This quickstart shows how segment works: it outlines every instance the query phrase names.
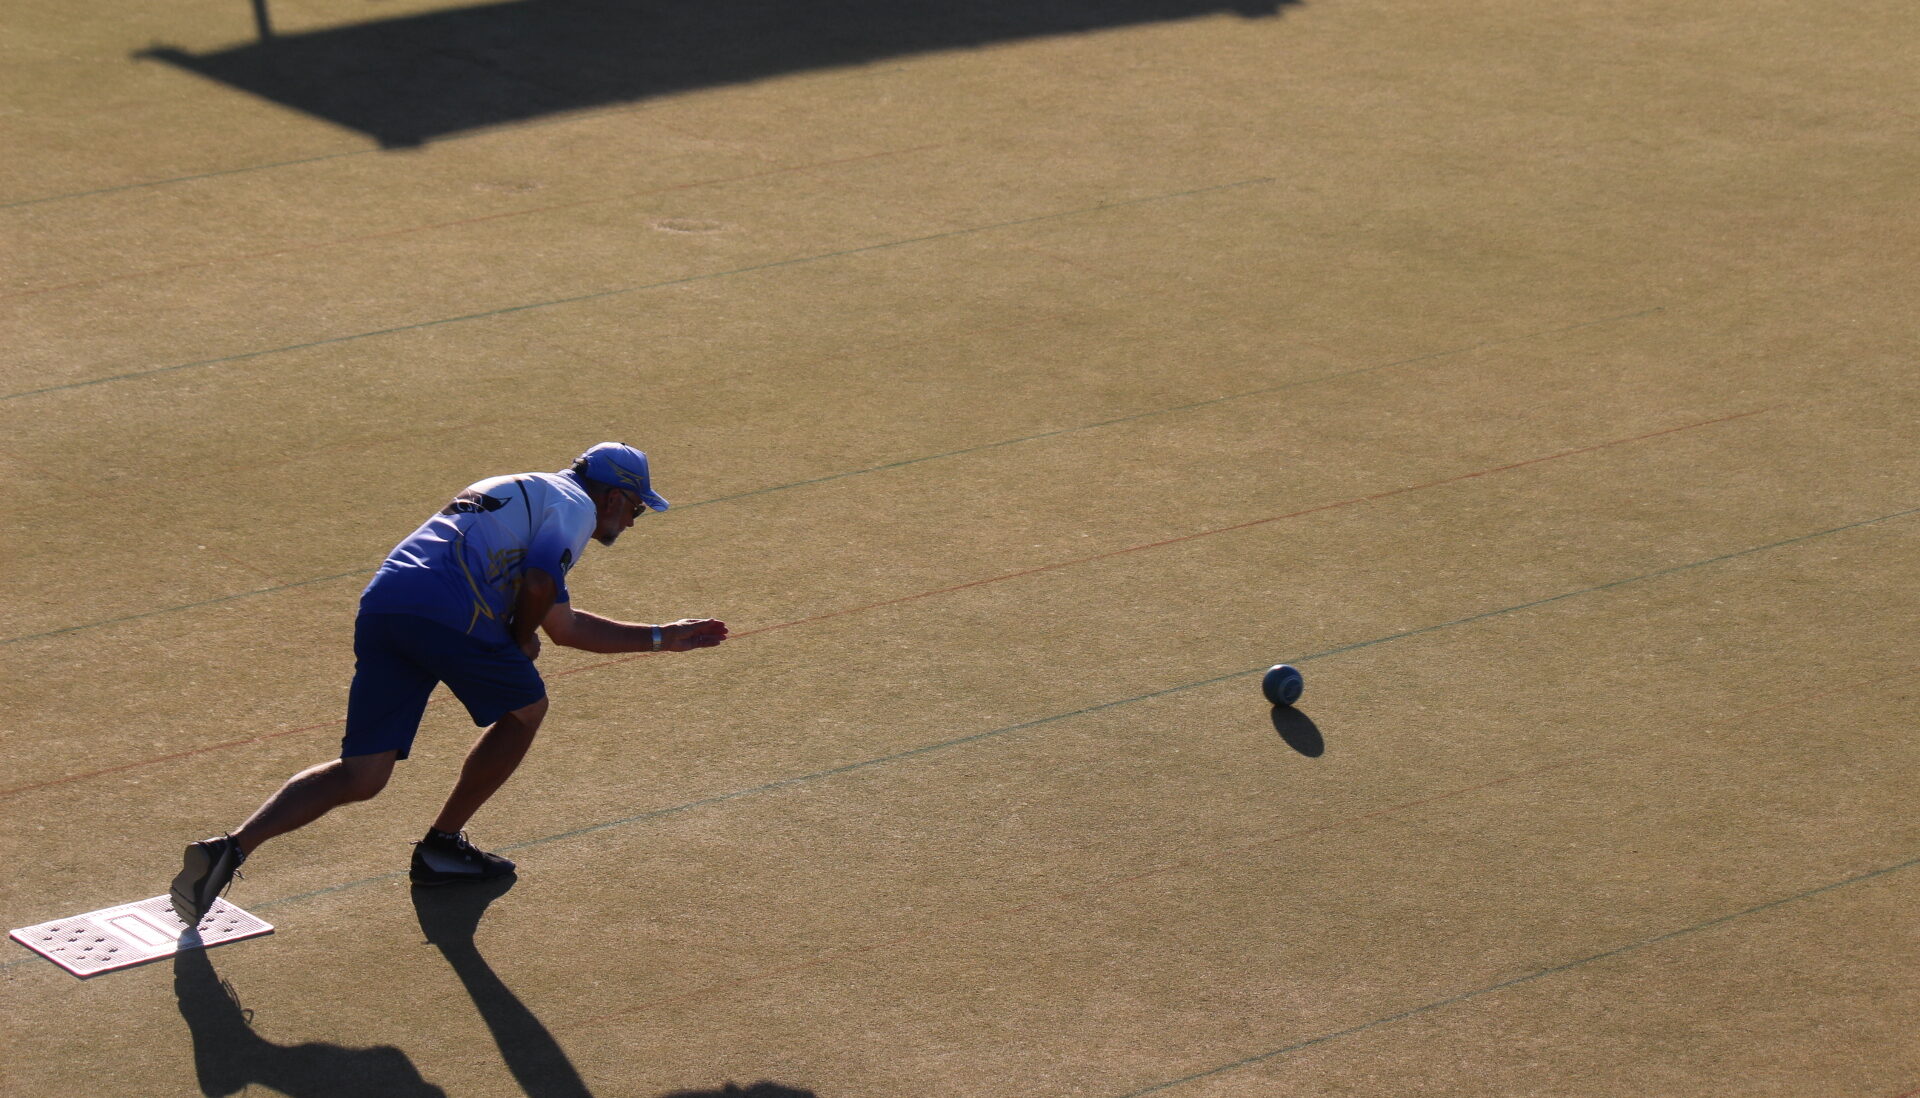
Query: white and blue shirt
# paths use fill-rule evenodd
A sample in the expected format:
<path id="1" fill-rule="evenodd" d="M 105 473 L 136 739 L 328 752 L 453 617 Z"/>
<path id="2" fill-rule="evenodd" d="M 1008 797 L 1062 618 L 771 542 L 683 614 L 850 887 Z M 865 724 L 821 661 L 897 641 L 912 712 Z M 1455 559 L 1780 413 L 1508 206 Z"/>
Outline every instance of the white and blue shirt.
<path id="1" fill-rule="evenodd" d="M 507 622 L 528 566 L 544 571 L 556 581 L 556 603 L 570 601 L 565 579 L 597 527 L 596 507 L 579 479 L 570 473 L 531 473 L 490 478 L 471 485 L 392 550 L 361 595 L 362 613 L 402 613 L 423 616 L 485 640 L 510 641 Z"/>

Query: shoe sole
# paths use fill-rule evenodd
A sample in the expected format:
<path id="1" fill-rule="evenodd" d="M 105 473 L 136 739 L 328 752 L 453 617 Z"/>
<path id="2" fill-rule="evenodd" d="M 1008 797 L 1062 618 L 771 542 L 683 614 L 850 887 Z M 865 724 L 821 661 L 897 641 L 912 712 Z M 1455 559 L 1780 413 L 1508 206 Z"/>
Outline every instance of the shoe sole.
<path id="1" fill-rule="evenodd" d="M 409 869 L 409 877 L 412 883 L 431 887 L 464 882 L 483 882 L 511 875 L 516 872 L 516 864 L 510 860 L 493 855 L 484 855 L 480 858 L 461 858 L 444 856 L 444 852 L 435 852 L 441 862 L 453 862 L 454 868 L 443 869 L 434 867 L 416 843 L 416 850 Z"/>
<path id="2" fill-rule="evenodd" d="M 182 871 L 175 877 L 171 885 L 171 899 L 175 913 L 185 922 L 197 924 L 199 916 L 204 914 L 195 903 L 194 896 L 200 883 L 211 873 L 212 861 L 205 848 L 197 842 L 188 846 L 185 852 Z"/>
<path id="3" fill-rule="evenodd" d="M 409 880 L 414 884 L 429 887 L 434 887 L 467 882 L 478 883 L 516 874 L 516 870 L 509 869 L 504 871 L 492 874 L 437 875 L 429 877 L 420 876 L 409 873 Z"/>
<path id="4" fill-rule="evenodd" d="M 185 922 L 196 925 L 216 898 L 220 889 L 213 889 L 202 903 L 198 898 L 200 893 L 209 891 L 208 885 L 217 868 L 224 858 L 216 856 L 204 841 L 188 845 L 183 858 L 183 868 L 171 884 L 171 897 L 175 912 Z M 230 847 L 221 847 L 221 854 L 229 853 Z"/>

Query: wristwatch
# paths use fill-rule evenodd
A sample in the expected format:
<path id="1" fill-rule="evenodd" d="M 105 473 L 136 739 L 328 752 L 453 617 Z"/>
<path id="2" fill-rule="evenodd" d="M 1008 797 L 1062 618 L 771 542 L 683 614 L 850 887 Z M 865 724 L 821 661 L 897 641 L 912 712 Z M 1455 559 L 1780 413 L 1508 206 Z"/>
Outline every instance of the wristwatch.
<path id="1" fill-rule="evenodd" d="M 652 625 L 652 651 L 658 652 L 662 649 L 664 641 L 664 634 L 661 625 Z"/>

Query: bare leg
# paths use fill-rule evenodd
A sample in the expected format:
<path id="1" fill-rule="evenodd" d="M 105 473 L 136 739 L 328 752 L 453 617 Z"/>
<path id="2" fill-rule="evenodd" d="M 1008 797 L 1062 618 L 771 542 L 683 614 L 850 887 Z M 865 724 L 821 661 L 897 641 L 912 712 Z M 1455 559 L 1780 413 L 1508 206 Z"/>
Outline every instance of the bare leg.
<path id="1" fill-rule="evenodd" d="M 395 751 L 337 759 L 311 767 L 292 777 L 232 834 L 242 852 L 248 854 L 265 841 L 309 824 L 334 808 L 347 803 L 369 799 L 384 788 L 398 755 Z"/>
<path id="2" fill-rule="evenodd" d="M 527 753 L 547 711 L 548 701 L 544 699 L 507 714 L 482 734 L 470 751 L 457 782 L 433 825 L 435 829 L 449 833 L 460 832 L 473 815 L 512 775 Z"/>

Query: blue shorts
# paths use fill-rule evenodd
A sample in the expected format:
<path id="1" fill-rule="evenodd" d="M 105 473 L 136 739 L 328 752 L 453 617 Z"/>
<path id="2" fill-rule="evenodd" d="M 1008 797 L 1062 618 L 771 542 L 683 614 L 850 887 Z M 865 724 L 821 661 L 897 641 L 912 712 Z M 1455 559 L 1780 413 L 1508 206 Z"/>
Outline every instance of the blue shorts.
<path id="1" fill-rule="evenodd" d="M 433 688 L 442 681 L 463 704 L 477 726 L 490 726 L 506 714 L 545 698 L 545 685 L 534 664 L 516 644 L 481 640 L 429 619 L 409 614 L 361 613 L 356 620 L 354 642 L 356 669 L 351 685 L 341 757 L 348 757 L 397 750 L 399 759 L 407 758 Z"/>

